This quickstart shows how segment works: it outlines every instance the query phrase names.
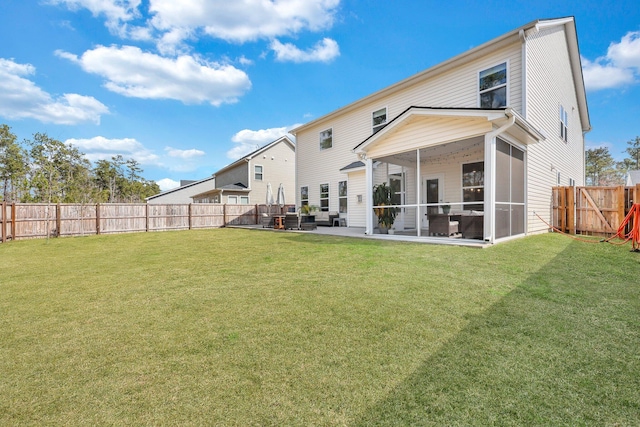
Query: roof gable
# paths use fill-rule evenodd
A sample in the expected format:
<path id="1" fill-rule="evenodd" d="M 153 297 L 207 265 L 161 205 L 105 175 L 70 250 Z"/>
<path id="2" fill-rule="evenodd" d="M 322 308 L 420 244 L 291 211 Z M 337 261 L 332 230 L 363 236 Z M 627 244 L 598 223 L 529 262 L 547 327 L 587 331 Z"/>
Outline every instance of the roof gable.
<path id="1" fill-rule="evenodd" d="M 277 145 L 277 144 L 284 143 L 290 147 L 295 152 L 295 143 L 288 137 L 285 135 L 281 137 L 264 146 L 259 148 L 237 160 L 217 171 L 214 175 L 222 173 L 234 168 L 239 165 L 249 161 L 255 157 L 267 151 Z"/>

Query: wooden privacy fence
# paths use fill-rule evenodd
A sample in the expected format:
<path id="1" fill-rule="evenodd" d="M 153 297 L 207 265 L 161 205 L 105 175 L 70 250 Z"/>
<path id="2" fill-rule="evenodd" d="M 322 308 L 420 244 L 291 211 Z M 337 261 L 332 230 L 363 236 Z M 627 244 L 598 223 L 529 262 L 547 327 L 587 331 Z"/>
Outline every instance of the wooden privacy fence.
<path id="1" fill-rule="evenodd" d="M 554 187 L 552 198 L 552 225 L 561 231 L 572 234 L 577 234 L 601 236 L 610 236 L 615 235 L 629 210 L 634 203 L 640 203 L 640 184 L 633 187 Z"/>
<path id="2" fill-rule="evenodd" d="M 223 227 L 229 225 L 251 225 L 260 224 L 262 213 L 281 211 L 279 206 L 255 205 L 200 204 L 62 204 L 51 205 L 43 204 L 2 203 L 0 209 L 0 224 L 1 242 L 12 240 L 47 237 L 47 231 L 51 237 L 134 232 L 164 231 Z M 294 205 L 286 205 L 283 210 L 287 210 Z"/>

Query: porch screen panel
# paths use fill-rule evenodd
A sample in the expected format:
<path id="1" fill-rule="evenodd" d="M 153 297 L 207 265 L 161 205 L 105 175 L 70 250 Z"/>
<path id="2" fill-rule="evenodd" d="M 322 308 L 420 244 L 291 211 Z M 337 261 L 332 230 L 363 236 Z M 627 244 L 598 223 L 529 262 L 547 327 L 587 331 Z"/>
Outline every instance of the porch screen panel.
<path id="1" fill-rule="evenodd" d="M 524 233 L 525 214 L 524 203 L 525 172 L 524 165 L 524 152 L 502 140 L 498 138 L 496 142 L 496 200 L 495 221 L 496 239 Z"/>

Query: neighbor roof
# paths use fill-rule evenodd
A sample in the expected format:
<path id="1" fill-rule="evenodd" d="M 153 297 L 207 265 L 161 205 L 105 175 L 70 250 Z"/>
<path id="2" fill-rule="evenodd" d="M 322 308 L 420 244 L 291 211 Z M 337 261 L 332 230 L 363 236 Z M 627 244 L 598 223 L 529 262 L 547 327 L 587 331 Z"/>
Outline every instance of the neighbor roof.
<path id="1" fill-rule="evenodd" d="M 217 171 L 214 175 L 216 175 L 231 169 L 244 162 L 248 162 L 253 158 L 272 147 L 281 142 L 285 142 L 287 144 L 295 151 L 295 145 L 293 141 L 285 135 L 264 146 L 259 148 L 252 152 L 239 159 Z"/>

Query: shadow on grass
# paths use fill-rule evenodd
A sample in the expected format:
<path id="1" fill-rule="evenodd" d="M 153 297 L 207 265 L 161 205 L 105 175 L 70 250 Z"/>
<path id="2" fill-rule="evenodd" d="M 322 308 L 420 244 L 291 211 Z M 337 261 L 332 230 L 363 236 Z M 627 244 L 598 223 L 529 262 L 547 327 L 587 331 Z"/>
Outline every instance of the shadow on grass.
<path id="1" fill-rule="evenodd" d="M 640 425 L 640 297 L 637 275 L 640 257 L 623 248 L 606 245 L 587 245 L 577 242 L 571 244 L 553 260 L 529 277 L 482 315 L 471 318 L 466 328 L 421 365 L 414 373 L 392 391 L 385 400 L 372 407 L 353 424 L 362 426 L 383 425 Z"/>

